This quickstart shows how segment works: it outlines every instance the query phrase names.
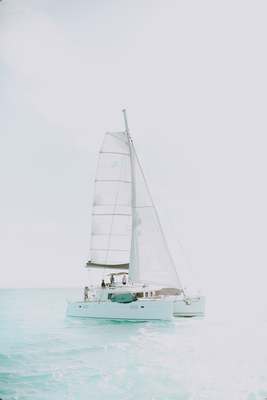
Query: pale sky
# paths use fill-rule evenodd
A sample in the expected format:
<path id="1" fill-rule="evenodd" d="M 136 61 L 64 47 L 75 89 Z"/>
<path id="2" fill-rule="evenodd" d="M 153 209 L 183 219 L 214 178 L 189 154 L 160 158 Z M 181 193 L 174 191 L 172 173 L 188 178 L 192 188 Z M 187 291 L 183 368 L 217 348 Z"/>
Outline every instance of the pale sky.
<path id="1" fill-rule="evenodd" d="M 130 129 L 173 255 L 178 261 L 178 269 L 185 286 L 201 289 L 203 293 L 216 300 L 227 292 L 233 300 L 246 297 L 248 293 L 263 300 L 267 275 L 267 199 L 266 176 L 267 167 L 266 148 L 267 63 L 266 52 L 267 25 L 266 20 L 267 5 L 265 1 L 149 1 L 27 0 L 2 0 L 0 4 L 0 98 L 1 109 L 0 178 L 1 183 L 0 210 L 1 266 L 0 287 L 76 286 L 85 284 L 87 275 L 83 267 L 89 254 L 90 210 L 98 150 L 105 132 L 124 128 L 121 109 L 127 106 Z M 181 241 L 189 264 L 183 262 L 177 244 Z"/>

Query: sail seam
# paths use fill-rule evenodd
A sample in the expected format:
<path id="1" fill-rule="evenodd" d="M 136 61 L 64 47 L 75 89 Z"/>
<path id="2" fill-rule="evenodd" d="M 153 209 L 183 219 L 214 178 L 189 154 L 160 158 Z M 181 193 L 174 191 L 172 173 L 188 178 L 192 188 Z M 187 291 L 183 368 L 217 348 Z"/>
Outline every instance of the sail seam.
<path id="1" fill-rule="evenodd" d="M 92 232 L 92 235 L 97 236 L 109 236 L 109 233 L 96 233 Z M 113 234 L 110 236 L 123 237 L 128 237 L 128 235 L 126 234 Z"/>
<path id="2" fill-rule="evenodd" d="M 97 249 L 93 248 L 90 250 L 97 251 L 107 251 L 111 252 L 109 251 L 124 252 L 128 252 L 128 250 L 120 249 L 109 249 L 111 248 L 107 249 Z"/>
<path id="3" fill-rule="evenodd" d="M 134 206 L 136 207 L 132 207 L 135 208 L 153 208 L 153 206 Z"/>
<path id="4" fill-rule="evenodd" d="M 101 206 L 106 207 L 110 207 L 114 206 L 114 204 L 108 203 L 100 204 L 102 203 L 95 203 L 94 202 L 93 207 L 101 207 L 99 206 L 103 207 Z M 131 206 L 128 204 L 117 204 L 118 207 L 126 207 L 130 208 Z"/>
<path id="5" fill-rule="evenodd" d="M 128 183 L 126 184 L 131 183 L 131 181 L 123 180 L 115 179 L 117 180 L 113 179 L 115 180 L 101 179 L 95 179 L 95 182 L 117 182 Z"/>
<path id="6" fill-rule="evenodd" d="M 132 215 L 130 214 L 114 213 L 105 213 L 101 214 L 97 213 L 92 213 L 92 216 L 126 216 L 128 217 Z"/>
<path id="7" fill-rule="evenodd" d="M 114 137 L 119 140 L 119 138 L 115 135 L 124 134 L 126 133 L 123 131 L 119 131 L 117 132 L 106 132 L 107 135 L 110 135 Z"/>
<path id="8" fill-rule="evenodd" d="M 109 154 L 120 155 L 127 156 L 131 155 L 129 153 L 115 152 L 104 151 L 100 151 L 100 154 Z"/>

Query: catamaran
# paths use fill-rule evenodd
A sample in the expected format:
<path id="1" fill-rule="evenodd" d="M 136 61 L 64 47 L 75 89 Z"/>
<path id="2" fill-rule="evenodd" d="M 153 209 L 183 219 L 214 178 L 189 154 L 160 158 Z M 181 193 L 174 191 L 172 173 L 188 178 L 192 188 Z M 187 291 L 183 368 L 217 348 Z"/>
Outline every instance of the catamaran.
<path id="1" fill-rule="evenodd" d="M 88 287 L 84 300 L 69 303 L 67 310 L 68 316 L 114 319 L 131 320 L 170 320 L 173 316 L 189 316 L 202 315 L 204 311 L 204 298 L 186 296 L 168 247 L 158 215 L 130 134 L 125 109 L 123 111 L 125 130 L 121 132 L 110 132 L 106 133 L 99 155 L 95 183 L 92 218 L 90 259 L 85 266 L 90 269 L 98 269 L 103 271 L 103 278 L 109 272 L 109 283 L 103 279 L 101 285 Z"/>

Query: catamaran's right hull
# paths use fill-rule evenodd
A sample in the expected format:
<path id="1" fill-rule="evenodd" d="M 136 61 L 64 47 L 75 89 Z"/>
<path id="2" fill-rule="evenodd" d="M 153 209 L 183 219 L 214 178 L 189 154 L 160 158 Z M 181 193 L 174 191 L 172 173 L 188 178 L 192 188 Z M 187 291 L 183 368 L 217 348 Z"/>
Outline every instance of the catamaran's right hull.
<path id="1" fill-rule="evenodd" d="M 86 302 L 77 302 L 69 303 L 67 309 L 67 316 L 76 317 L 121 320 L 146 321 L 153 320 L 171 320 L 173 316 L 173 301 L 163 300 L 139 300 L 129 303 L 118 303 L 109 301 L 103 302 L 92 301 Z"/>
<path id="2" fill-rule="evenodd" d="M 204 296 L 200 296 L 198 297 L 194 297 L 186 299 L 186 300 L 182 298 L 177 297 L 174 301 L 173 315 L 176 317 L 187 317 L 204 316 L 205 310 L 205 298 Z"/>

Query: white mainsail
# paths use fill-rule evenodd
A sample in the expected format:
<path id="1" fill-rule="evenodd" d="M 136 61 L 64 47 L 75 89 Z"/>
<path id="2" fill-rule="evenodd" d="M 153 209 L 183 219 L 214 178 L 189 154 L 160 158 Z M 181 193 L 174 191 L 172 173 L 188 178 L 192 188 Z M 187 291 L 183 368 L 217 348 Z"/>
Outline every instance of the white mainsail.
<path id="1" fill-rule="evenodd" d="M 105 137 L 100 151 L 95 182 L 95 188 L 92 217 L 91 242 L 90 254 L 91 258 L 88 266 L 111 268 L 128 268 L 129 264 L 129 260 L 131 237 L 132 216 L 131 201 L 131 174 L 129 145 L 127 136 L 124 131 L 116 133 L 107 133 Z"/>
<path id="2" fill-rule="evenodd" d="M 182 288 L 175 266 L 169 251 L 155 207 L 131 138 L 128 131 L 126 119 L 126 132 L 106 134 L 99 156 L 95 186 L 95 193 L 93 207 L 91 242 L 91 259 L 86 266 L 108 268 L 129 269 L 129 278 L 130 282 L 153 284 L 168 287 Z"/>

